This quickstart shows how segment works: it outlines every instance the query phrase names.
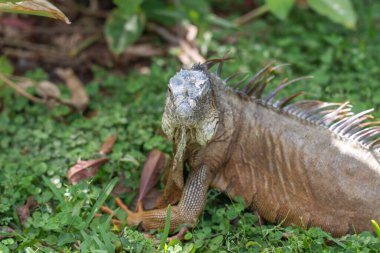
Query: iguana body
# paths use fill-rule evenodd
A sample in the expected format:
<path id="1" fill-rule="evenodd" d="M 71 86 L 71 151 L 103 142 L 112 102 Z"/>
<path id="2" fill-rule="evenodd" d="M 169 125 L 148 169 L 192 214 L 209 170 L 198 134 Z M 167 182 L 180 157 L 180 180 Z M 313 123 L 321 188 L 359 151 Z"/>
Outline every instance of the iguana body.
<path id="1" fill-rule="evenodd" d="M 194 225 L 202 211 L 206 200 L 207 192 L 210 187 L 225 191 L 233 197 L 241 195 L 249 208 L 255 211 L 267 221 L 287 225 L 294 224 L 307 228 L 311 226 L 320 227 L 336 236 L 371 229 L 370 219 L 380 220 L 380 154 L 377 148 L 380 130 L 378 125 L 363 122 L 369 118 L 368 111 L 353 116 L 347 103 L 325 103 L 317 101 L 305 101 L 289 103 L 296 95 L 274 102 L 274 98 L 280 90 L 292 82 L 284 82 L 264 98 L 261 97 L 271 70 L 268 66 L 253 77 L 243 89 L 238 91 L 227 86 L 220 76 L 222 59 L 216 75 L 209 72 L 208 67 L 218 61 L 211 61 L 201 65 L 195 65 L 189 70 L 181 70 L 170 80 L 165 111 L 163 118 L 163 130 L 174 142 L 174 160 L 161 205 L 173 203 L 171 218 L 171 230 L 181 224 Z M 146 229 L 165 227 L 166 208 L 129 214 L 128 224 L 136 224 L 141 222 Z M 190 168 L 188 177 L 183 180 L 183 166 L 186 162 Z"/>

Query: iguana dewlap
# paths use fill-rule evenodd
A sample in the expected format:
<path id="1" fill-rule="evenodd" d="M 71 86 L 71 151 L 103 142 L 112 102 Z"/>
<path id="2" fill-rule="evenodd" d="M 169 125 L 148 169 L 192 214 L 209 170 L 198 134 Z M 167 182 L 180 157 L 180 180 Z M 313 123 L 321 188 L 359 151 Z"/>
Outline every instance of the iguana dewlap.
<path id="1" fill-rule="evenodd" d="M 371 229 L 371 218 L 380 221 L 380 128 L 379 123 L 368 122 L 370 110 L 357 114 L 352 114 L 348 103 L 326 103 L 318 101 L 290 101 L 299 94 L 276 100 L 276 93 L 294 81 L 285 81 L 263 98 L 263 92 L 274 68 L 266 67 L 257 74 L 240 90 L 229 87 L 220 76 L 223 59 L 194 65 L 191 69 L 180 71 L 170 79 L 163 122 L 163 130 L 174 143 L 174 153 L 173 162 L 163 199 L 164 204 L 173 204 L 171 216 L 171 230 L 181 224 L 195 225 L 206 203 L 207 192 L 210 187 L 225 191 L 233 197 L 241 195 L 249 208 L 256 211 L 267 221 L 286 225 L 295 224 L 305 228 L 317 226 L 337 236 Z M 128 218 L 128 224 L 142 223 L 145 229 L 164 228 L 166 208 L 148 211 L 142 211 Z M 219 66 L 216 74 L 210 73 L 207 68 L 219 61 Z M 188 164 L 190 169 L 188 176 L 184 178 L 184 163 Z"/>

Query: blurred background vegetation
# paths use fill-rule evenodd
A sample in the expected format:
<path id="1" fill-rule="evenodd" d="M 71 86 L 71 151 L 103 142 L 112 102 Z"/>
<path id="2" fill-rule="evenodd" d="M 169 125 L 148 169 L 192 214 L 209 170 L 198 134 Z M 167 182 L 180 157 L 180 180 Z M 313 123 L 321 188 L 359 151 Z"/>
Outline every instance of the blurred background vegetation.
<path id="1" fill-rule="evenodd" d="M 373 0 L 354 1 L 344 0 L 243 0 L 231 1 L 211 0 L 207 1 L 175 0 L 167 1 L 145 0 L 84 1 L 64 0 L 51 1 L 57 9 L 42 1 L 23 1 L 23 14 L 14 7 L 21 2 L 1 0 L 0 31 L 0 252 L 150 252 L 157 248 L 153 241 L 145 239 L 134 229 L 121 231 L 109 225 L 106 218 L 93 219 L 93 209 L 110 194 L 109 188 L 113 178 L 118 178 L 118 190 L 113 192 L 132 205 L 136 196 L 142 166 L 150 150 L 159 149 L 171 155 L 171 144 L 162 133 L 160 123 L 168 80 L 178 69 L 209 58 L 221 57 L 227 53 L 235 58 L 226 64 L 224 76 L 236 72 L 253 73 L 272 61 L 290 64 L 281 75 L 292 78 L 304 75 L 313 75 L 314 79 L 288 88 L 284 95 L 304 90 L 309 98 L 330 101 L 351 101 L 356 112 L 371 107 L 377 108 L 375 115 L 379 116 L 380 98 L 378 94 L 380 75 L 380 2 Z M 244 211 L 243 203 L 235 203 L 219 192 L 211 191 L 205 213 L 197 227 L 186 234 L 184 242 L 175 241 L 165 247 L 168 252 L 380 252 L 380 242 L 371 233 L 335 238 L 317 229 L 304 230 L 269 225 L 257 226 L 257 217 Z M 118 136 L 107 163 L 101 166 L 94 176 L 75 185 L 69 183 L 66 172 L 79 160 L 101 159 L 98 150 L 105 139 L 114 134 Z M 62 21 L 24 14 L 31 11 L 41 16 L 51 16 Z M 112 198 L 108 198 L 106 204 L 113 206 Z"/>

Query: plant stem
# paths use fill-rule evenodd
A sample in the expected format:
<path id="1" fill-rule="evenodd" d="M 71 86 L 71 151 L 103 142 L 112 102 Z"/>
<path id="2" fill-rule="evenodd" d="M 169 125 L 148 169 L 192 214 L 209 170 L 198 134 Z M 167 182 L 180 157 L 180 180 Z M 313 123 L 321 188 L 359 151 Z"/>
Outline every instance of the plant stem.
<path id="1" fill-rule="evenodd" d="M 268 12 L 269 10 L 268 6 L 265 4 L 261 6 L 257 8 L 256 8 L 240 17 L 234 21 L 235 24 L 239 26 L 247 23 L 253 19 L 258 17 Z"/>

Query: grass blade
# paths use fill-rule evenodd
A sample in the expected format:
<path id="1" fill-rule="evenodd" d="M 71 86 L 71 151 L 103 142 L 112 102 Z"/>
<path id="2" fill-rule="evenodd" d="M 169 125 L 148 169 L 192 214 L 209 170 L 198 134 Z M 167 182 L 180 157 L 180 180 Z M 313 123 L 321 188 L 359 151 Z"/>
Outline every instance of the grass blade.
<path id="1" fill-rule="evenodd" d="M 42 176 L 44 183 L 48 186 L 55 196 L 59 201 L 62 206 L 66 204 L 65 203 L 64 199 L 62 195 L 53 183 L 44 176 Z"/>
<path id="2" fill-rule="evenodd" d="M 89 225 L 95 214 L 98 210 L 103 204 L 113 189 L 117 183 L 118 182 L 118 178 L 114 178 L 105 188 L 100 194 L 96 202 L 91 210 L 90 215 L 87 217 L 86 222 L 86 227 Z"/>
<path id="3" fill-rule="evenodd" d="M 371 222 L 373 226 L 375 229 L 376 234 L 379 239 L 380 239 L 380 227 L 376 221 L 375 220 L 371 220 Z"/>
<path id="4" fill-rule="evenodd" d="M 165 223 L 165 225 L 159 249 L 159 251 L 161 251 L 163 250 L 167 239 L 169 234 L 170 225 L 171 215 L 171 205 L 168 205 L 167 210 L 166 218 Z"/>

